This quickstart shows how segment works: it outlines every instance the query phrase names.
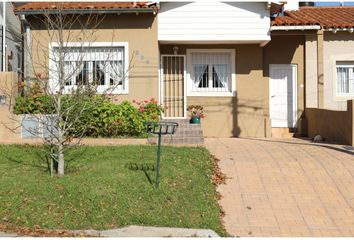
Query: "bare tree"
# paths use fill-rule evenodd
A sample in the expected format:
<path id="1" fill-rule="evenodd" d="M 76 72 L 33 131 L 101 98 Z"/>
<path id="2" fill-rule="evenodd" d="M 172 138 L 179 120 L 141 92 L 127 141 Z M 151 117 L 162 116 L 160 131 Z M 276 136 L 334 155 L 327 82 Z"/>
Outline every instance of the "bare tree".
<path id="1" fill-rule="evenodd" d="M 87 126 L 81 124 L 82 117 L 96 105 L 104 101 L 106 95 L 119 94 L 123 91 L 128 70 L 132 67 L 132 57 L 129 63 L 124 61 L 123 57 L 124 53 L 121 48 L 114 46 L 113 40 L 111 46 L 105 47 L 96 44 L 96 33 L 104 19 L 104 15 L 92 14 L 66 14 L 63 8 L 63 3 L 58 3 L 55 13 L 47 11 L 35 16 L 37 26 L 40 25 L 41 30 L 38 35 L 32 34 L 32 46 L 29 50 L 31 58 L 31 86 L 24 86 L 24 97 L 29 96 L 34 88 L 41 91 L 45 100 L 46 108 L 38 109 L 37 114 L 26 115 L 20 122 L 23 128 L 33 136 L 42 138 L 46 146 L 49 146 L 50 171 L 52 175 L 55 169 L 59 176 L 63 176 L 65 167 L 65 151 L 79 144 L 87 131 Z M 28 121 L 36 122 L 35 127 L 29 127 L 24 123 Z M 88 104 L 87 98 L 91 98 L 94 104 Z"/>

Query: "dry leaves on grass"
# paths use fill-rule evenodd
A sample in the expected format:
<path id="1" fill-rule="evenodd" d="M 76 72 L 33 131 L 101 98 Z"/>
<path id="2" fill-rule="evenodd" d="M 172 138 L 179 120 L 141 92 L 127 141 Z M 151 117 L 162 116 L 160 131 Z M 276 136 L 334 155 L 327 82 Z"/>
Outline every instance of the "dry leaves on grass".
<path id="1" fill-rule="evenodd" d="M 213 171 L 212 180 L 215 186 L 223 184 L 226 184 L 226 179 L 228 179 L 228 177 L 223 173 L 222 173 L 218 164 L 218 162 L 221 160 L 217 159 L 214 155 L 211 155 L 211 158 L 213 166 Z"/>
<path id="2" fill-rule="evenodd" d="M 16 231 L 17 234 L 25 236 L 38 237 L 99 237 L 97 236 L 96 236 L 88 234 L 82 232 L 78 233 L 76 233 L 66 230 L 53 230 L 39 229 L 21 228 Z"/>
<path id="3" fill-rule="evenodd" d="M 81 232 L 73 232 L 69 230 L 54 230 L 42 229 L 38 226 L 37 226 L 33 229 L 34 228 L 18 227 L 16 226 L 8 223 L 4 224 L 5 223 L 0 223 L 0 231 L 3 231 L 9 233 L 14 233 L 18 235 L 19 236 L 40 237 L 99 237 L 94 235 Z"/>
<path id="4" fill-rule="evenodd" d="M 211 155 L 211 158 L 213 166 L 213 170 L 212 181 L 215 186 L 221 185 L 222 184 L 226 184 L 226 179 L 230 178 L 225 175 L 227 174 L 222 173 L 218 163 L 220 160 L 213 155 Z M 226 233 L 225 223 L 223 219 L 225 216 L 225 212 L 221 205 L 218 203 L 217 203 L 219 210 L 219 215 L 221 223 L 222 226 Z M 219 201 L 222 197 L 222 196 L 217 190 L 216 192 L 216 199 Z"/>

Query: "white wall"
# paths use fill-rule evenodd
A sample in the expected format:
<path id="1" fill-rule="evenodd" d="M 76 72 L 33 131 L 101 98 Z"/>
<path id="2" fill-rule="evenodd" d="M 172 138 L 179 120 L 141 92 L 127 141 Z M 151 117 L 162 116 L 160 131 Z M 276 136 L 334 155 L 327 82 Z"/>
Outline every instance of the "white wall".
<path id="1" fill-rule="evenodd" d="M 284 10 L 287 11 L 298 10 L 299 8 L 299 1 L 297 0 L 288 0 L 287 3 L 284 4 Z"/>
<path id="2" fill-rule="evenodd" d="M 270 39 L 269 29 L 270 25 L 269 11 L 266 7 L 266 2 L 238 2 L 199 1 L 195 2 L 160 2 L 161 8 L 158 14 L 158 40 L 164 42 L 225 42 L 254 43 L 259 43 Z"/>

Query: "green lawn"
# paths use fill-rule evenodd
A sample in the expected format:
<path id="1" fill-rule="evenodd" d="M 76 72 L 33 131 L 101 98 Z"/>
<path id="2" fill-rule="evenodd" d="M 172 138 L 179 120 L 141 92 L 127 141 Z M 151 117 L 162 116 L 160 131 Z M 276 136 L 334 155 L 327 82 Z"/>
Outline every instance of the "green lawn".
<path id="1" fill-rule="evenodd" d="M 50 177 L 46 168 L 46 164 L 38 158 L 39 147 L 29 146 L 6 146 L 0 145 L 0 223 L 13 224 L 22 227 L 39 227 L 45 229 L 107 229 L 120 227 L 133 224 L 138 225 L 201 228 L 209 228 L 215 230 L 218 234 L 226 235 L 221 226 L 217 204 L 215 188 L 211 181 L 212 167 L 209 152 L 205 148 L 167 147 L 162 147 L 161 181 L 160 188 L 156 190 L 149 180 L 155 181 L 155 158 L 156 146 L 83 147 L 71 152 L 66 156 L 68 168 L 64 178 Z M 70 160 L 74 156 L 80 156 L 75 160 Z"/>

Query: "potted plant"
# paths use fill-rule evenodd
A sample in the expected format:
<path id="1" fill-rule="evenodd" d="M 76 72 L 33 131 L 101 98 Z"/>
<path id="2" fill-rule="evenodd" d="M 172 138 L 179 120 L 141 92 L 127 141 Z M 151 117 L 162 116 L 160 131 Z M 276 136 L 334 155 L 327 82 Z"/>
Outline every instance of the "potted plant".
<path id="1" fill-rule="evenodd" d="M 190 105 L 189 107 L 188 105 L 187 111 L 188 111 L 191 118 L 190 121 L 190 123 L 195 124 L 200 124 L 200 119 L 205 117 L 204 111 L 202 106 L 198 105 Z"/>

